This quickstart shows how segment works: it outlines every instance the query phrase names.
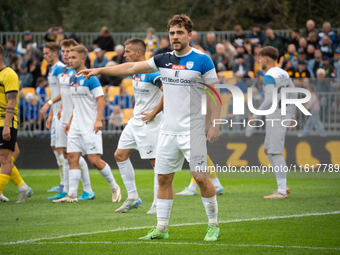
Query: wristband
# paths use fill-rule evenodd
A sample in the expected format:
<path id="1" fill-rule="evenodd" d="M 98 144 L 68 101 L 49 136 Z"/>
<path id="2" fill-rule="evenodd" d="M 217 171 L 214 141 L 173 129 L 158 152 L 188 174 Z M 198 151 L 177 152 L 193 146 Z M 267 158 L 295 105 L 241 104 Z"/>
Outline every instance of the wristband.
<path id="1" fill-rule="evenodd" d="M 49 105 L 51 106 L 53 103 L 54 102 L 50 99 L 48 102 Z"/>

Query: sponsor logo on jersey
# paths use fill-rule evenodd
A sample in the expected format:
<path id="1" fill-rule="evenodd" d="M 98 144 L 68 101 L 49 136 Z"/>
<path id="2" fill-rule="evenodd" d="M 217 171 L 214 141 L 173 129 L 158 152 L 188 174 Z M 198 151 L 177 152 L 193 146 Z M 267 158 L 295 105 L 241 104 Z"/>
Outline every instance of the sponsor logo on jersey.
<path id="1" fill-rule="evenodd" d="M 172 69 L 175 70 L 185 70 L 185 65 L 172 65 Z"/>
<path id="2" fill-rule="evenodd" d="M 194 66 L 194 62 L 190 61 L 186 63 L 186 67 L 189 69 L 190 69 Z"/>
<path id="3" fill-rule="evenodd" d="M 135 76 L 135 81 L 141 81 L 141 78 L 137 76 Z"/>
<path id="4" fill-rule="evenodd" d="M 61 76 L 64 77 L 69 77 L 69 74 L 67 73 L 65 73 Z"/>
<path id="5" fill-rule="evenodd" d="M 175 77 L 179 77 L 179 75 L 180 71 L 176 71 L 175 73 Z"/>
<path id="6" fill-rule="evenodd" d="M 79 87 L 79 83 L 72 83 L 72 86 L 75 87 Z"/>
<path id="7" fill-rule="evenodd" d="M 173 65 L 172 63 L 167 63 L 169 64 L 165 64 L 166 67 Z"/>

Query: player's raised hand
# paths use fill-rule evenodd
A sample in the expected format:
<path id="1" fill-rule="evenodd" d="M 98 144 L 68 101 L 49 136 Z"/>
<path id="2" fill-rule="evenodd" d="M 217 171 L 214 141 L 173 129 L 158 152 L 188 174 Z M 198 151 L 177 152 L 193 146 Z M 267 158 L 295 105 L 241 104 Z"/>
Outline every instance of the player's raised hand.
<path id="1" fill-rule="evenodd" d="M 96 135 L 98 131 L 102 130 L 102 121 L 96 121 L 94 127 L 93 131 L 94 131 Z"/>
<path id="2" fill-rule="evenodd" d="M 210 126 L 209 130 L 207 134 L 206 140 L 210 142 L 211 143 L 212 143 L 216 142 L 219 138 L 219 126 Z"/>
<path id="3" fill-rule="evenodd" d="M 76 74 L 78 75 L 82 75 L 85 78 L 89 80 L 90 80 L 90 77 L 95 76 L 99 74 L 99 70 L 97 69 L 85 69 L 80 71 Z"/>
<path id="4" fill-rule="evenodd" d="M 153 114 L 153 112 L 146 113 L 144 112 L 140 114 L 144 115 L 144 117 L 142 117 L 142 121 L 143 121 L 147 124 L 155 118 L 155 114 Z"/>

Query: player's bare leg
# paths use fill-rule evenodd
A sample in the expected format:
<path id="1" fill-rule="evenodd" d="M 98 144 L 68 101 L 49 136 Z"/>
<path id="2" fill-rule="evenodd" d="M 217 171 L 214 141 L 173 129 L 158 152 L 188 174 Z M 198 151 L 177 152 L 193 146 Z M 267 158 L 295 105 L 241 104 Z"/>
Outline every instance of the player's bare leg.
<path id="1" fill-rule="evenodd" d="M 158 185 L 158 174 L 154 173 L 154 199 L 152 204 L 151 207 L 147 213 L 148 214 L 156 214 L 157 212 L 157 201 Z M 150 159 L 150 162 L 153 168 L 155 168 L 155 159 Z"/>

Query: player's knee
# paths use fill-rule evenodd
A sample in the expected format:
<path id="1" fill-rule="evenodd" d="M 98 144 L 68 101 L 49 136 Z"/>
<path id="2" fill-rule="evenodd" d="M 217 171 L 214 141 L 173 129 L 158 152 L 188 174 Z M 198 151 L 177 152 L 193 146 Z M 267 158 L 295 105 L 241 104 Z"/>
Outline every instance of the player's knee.
<path id="1" fill-rule="evenodd" d="M 158 182 L 159 186 L 165 186 L 171 184 L 171 178 L 168 177 L 170 176 L 158 174 Z"/>
<path id="2" fill-rule="evenodd" d="M 205 185 L 205 184 L 207 180 L 207 178 L 197 177 L 198 178 L 194 178 L 196 182 L 199 186 L 204 185 Z"/>
<path id="3" fill-rule="evenodd" d="M 128 158 L 129 157 L 125 155 L 121 152 L 122 151 L 116 150 L 114 154 L 115 160 L 118 162 L 122 162 L 127 160 Z"/>

